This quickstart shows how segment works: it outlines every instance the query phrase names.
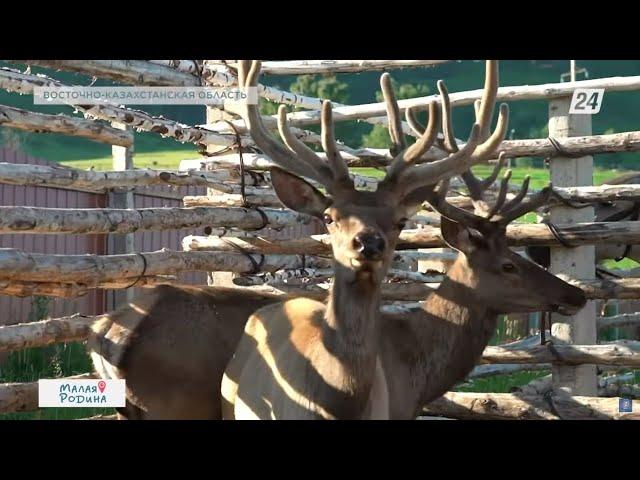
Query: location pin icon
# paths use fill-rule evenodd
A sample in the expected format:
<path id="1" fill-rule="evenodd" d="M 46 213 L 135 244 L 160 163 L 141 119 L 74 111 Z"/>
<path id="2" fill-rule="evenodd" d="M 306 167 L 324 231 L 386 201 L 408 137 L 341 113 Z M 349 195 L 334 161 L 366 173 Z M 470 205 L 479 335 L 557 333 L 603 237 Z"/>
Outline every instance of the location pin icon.
<path id="1" fill-rule="evenodd" d="M 98 387 L 101 393 L 103 393 L 106 387 L 106 382 L 102 380 L 98 382 Z"/>

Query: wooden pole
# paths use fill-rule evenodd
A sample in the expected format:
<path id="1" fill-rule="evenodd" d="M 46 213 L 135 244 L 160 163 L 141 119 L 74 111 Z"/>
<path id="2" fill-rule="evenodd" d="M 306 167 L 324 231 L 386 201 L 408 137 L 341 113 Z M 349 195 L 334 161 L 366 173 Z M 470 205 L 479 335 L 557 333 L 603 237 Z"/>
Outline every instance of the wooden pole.
<path id="1" fill-rule="evenodd" d="M 589 345 L 597 342 L 596 315 L 596 306 L 594 301 L 589 301 L 579 313 L 572 317 L 568 317 L 557 314 L 552 315 L 553 326 L 551 331 L 554 342 L 559 343 Z M 587 279 L 595 279 L 595 246 L 586 245 L 573 248 L 551 247 L 551 256 L 550 271 L 561 276 L 566 275 L 574 278 Z M 572 395 L 597 396 L 596 365 L 562 366 L 553 364 L 552 370 L 555 393 L 562 391 Z M 571 97 L 562 97 L 549 102 L 549 137 L 567 137 L 585 135 L 591 135 L 591 115 L 569 115 Z M 552 184 L 561 187 L 593 185 L 593 156 L 570 158 L 557 156 L 551 161 L 550 172 Z M 577 209 L 559 205 L 550 208 L 551 223 L 571 224 L 594 221 L 594 211 L 592 207 Z"/>
<path id="2" fill-rule="evenodd" d="M 231 272 L 207 272 L 207 283 L 211 286 L 233 286 L 233 278 L 236 276 Z M 227 112 L 222 109 L 209 106 L 206 106 L 206 123 L 209 125 L 213 124 L 219 121 L 233 121 L 234 117 L 231 113 Z M 220 192 L 212 188 L 207 188 L 207 197 L 214 197 L 220 193 Z M 213 145 L 208 145 L 206 149 L 208 153 L 214 153 L 221 148 Z M 204 65 L 206 66 L 213 61 L 205 60 Z M 201 169 L 206 169 L 206 166 L 202 166 Z"/>
<path id="3" fill-rule="evenodd" d="M 109 252 L 112 254 L 123 254 L 135 252 L 134 239 L 134 233 L 127 233 L 125 234 L 113 234 L 109 235 Z M 133 143 L 130 148 L 112 145 L 113 170 L 118 171 L 133 170 Z M 134 194 L 132 188 L 114 188 L 110 196 L 110 205 L 114 208 L 131 209 L 135 208 Z M 125 302 L 129 302 L 133 300 L 134 294 L 134 289 L 127 289 L 123 290 L 115 290 L 108 293 L 107 298 L 107 306 L 110 311 L 117 308 Z M 125 124 L 114 122 L 111 124 L 114 128 L 131 132 L 131 128 Z"/>

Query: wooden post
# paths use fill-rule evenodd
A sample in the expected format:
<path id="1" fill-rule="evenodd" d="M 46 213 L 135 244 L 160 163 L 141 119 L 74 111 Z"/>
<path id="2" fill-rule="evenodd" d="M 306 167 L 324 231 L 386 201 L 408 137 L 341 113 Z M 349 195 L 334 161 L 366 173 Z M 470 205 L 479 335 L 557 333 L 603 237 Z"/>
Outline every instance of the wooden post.
<path id="1" fill-rule="evenodd" d="M 134 239 L 134 233 L 127 234 L 110 234 L 108 244 L 110 254 L 116 254 L 131 253 L 135 252 Z M 109 204 L 112 208 L 119 208 L 134 209 L 135 207 L 133 188 L 113 188 L 110 193 Z M 112 148 L 113 170 L 128 170 L 133 169 L 133 146 L 128 148 L 114 145 Z M 134 296 L 134 289 L 130 288 L 125 290 L 114 290 L 110 292 L 107 297 L 107 306 L 108 310 L 115 309 L 124 303 L 132 300 Z M 112 127 L 123 130 L 131 130 L 131 127 L 121 123 L 113 122 Z"/>
<path id="2" fill-rule="evenodd" d="M 209 285 L 234 287 L 233 280 L 235 275 L 231 272 L 208 272 L 207 279 Z M 223 109 L 209 106 L 206 106 L 206 124 L 213 124 L 219 121 L 226 120 L 231 121 L 237 118 Z M 211 145 L 207 145 L 207 152 L 214 153 L 220 150 L 221 146 Z M 221 193 L 213 188 L 207 188 L 207 196 L 215 196 Z M 205 64 L 209 61 L 205 60 Z"/>
<path id="3" fill-rule="evenodd" d="M 553 313 L 552 342 L 594 345 L 597 341 L 596 314 L 596 301 L 589 301 L 577 315 L 568 317 Z M 551 256 L 550 271 L 561 276 L 565 274 L 578 279 L 595 279 L 595 247 L 591 245 L 572 248 L 558 247 L 551 248 Z M 592 135 L 591 115 L 569 115 L 571 97 L 566 97 L 549 101 L 549 136 L 555 138 L 588 135 Z M 596 365 L 564 366 L 553 365 L 552 372 L 555 392 L 562 390 L 572 395 L 580 395 L 597 396 Z M 577 158 L 559 157 L 552 158 L 550 166 L 550 174 L 553 185 L 557 187 L 593 185 L 593 158 L 589 156 Z M 568 224 L 582 222 L 590 222 L 594 220 L 594 211 L 592 207 L 577 209 L 564 206 L 551 207 L 551 222 L 558 224 Z"/>

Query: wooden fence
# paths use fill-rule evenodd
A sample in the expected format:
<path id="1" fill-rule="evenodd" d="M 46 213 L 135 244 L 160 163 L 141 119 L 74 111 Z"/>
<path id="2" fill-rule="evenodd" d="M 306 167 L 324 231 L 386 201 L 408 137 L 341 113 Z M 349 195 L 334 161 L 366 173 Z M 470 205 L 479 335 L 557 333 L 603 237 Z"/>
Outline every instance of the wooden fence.
<path id="1" fill-rule="evenodd" d="M 139 285 L 181 281 L 204 283 L 203 277 L 175 278 L 185 272 L 232 272 L 232 286 L 268 292 L 295 292 L 322 299 L 327 291 L 316 282 L 296 285 L 296 271 L 304 267 L 308 276 L 324 281 L 331 276 L 329 243 L 319 224 L 306 217 L 277 207 L 268 179 L 269 159 L 260 153 L 245 153 L 247 192 L 260 206 L 262 212 L 241 206 L 239 161 L 235 152 L 184 163 L 180 172 L 129 170 L 100 173 L 57 168 L 15 156 L 0 165 L 0 182 L 4 184 L 0 211 L 0 236 L 4 250 L 0 250 L 0 291 L 14 296 L 37 295 L 60 297 L 83 295 L 94 305 L 84 310 L 85 316 L 72 316 L 70 310 L 60 309 L 56 319 L 0 326 L 0 352 L 86 339 L 87 327 L 104 303 L 96 290 L 122 290 L 138 279 Z M 511 224 L 507 233 L 511 246 L 546 245 L 552 246 L 552 271 L 568 273 L 592 301 L 578 317 L 555 319 L 562 327 L 553 333 L 564 342 L 554 348 L 539 345 L 539 337 L 533 336 L 512 344 L 487 348 L 471 378 L 529 369 L 552 368 L 556 388 L 551 396 L 527 393 L 489 394 L 451 392 L 427 407 L 428 414 L 460 418 L 638 418 L 638 409 L 630 413 L 618 412 L 617 398 L 598 397 L 614 391 L 609 387 L 600 392 L 596 368 L 640 367 L 640 342 L 633 340 L 598 344 L 598 325 L 639 325 L 640 315 L 635 313 L 614 317 L 596 317 L 595 299 L 640 299 L 640 278 L 628 277 L 605 280 L 594 278 L 593 245 L 607 243 L 640 244 L 640 221 L 594 223 L 592 208 L 583 209 L 580 215 L 568 214 L 563 203 L 555 202 L 551 208 L 559 233 L 578 248 L 564 249 L 545 225 Z M 499 88 L 498 97 L 505 100 L 550 99 L 550 132 L 558 138 L 555 145 L 547 139 L 506 140 L 500 148 L 509 157 L 563 154 L 552 159 L 551 170 L 560 198 L 588 203 L 640 199 L 640 185 L 592 187 L 592 154 L 640 150 L 640 132 L 592 136 L 589 121 L 569 115 L 567 102 L 576 87 L 640 90 L 639 77 L 618 77 L 557 84 Z M 436 276 L 426 276 L 415 271 L 418 262 L 441 262 L 445 271 L 453 253 L 422 250 L 444 246 L 433 212 L 421 212 L 401 236 L 390 276 L 403 282 L 383 284 L 384 308 L 399 314 L 427 296 L 441 279 Z M 242 146 L 253 146 L 241 121 L 209 109 L 209 128 L 193 127 L 120 106 L 77 106 L 89 122 L 110 121 L 117 128 L 133 127 L 204 147 L 235 145 L 236 137 L 227 122 L 215 122 L 215 118 L 232 121 L 241 136 Z M 156 85 L 194 85 L 201 80 L 194 75 L 193 61 L 38 61 L 30 63 L 103 77 L 125 83 Z M 319 99 L 293 95 L 262 86 L 261 96 L 306 108 L 289 114 L 296 136 L 307 143 L 319 143 L 319 136 L 303 127 L 317 123 Z M 37 388 L 32 384 L 0 384 L 0 412 L 36 409 Z M 271 73 L 388 68 L 392 66 L 413 67 L 417 64 L 336 63 L 271 63 Z M 0 68 L 0 88 L 30 94 L 36 86 L 61 84 L 47 77 Z M 335 107 L 334 118 L 338 121 L 362 119 L 374 124 L 386 124 L 384 103 Z M 233 63 L 208 61 L 198 67 L 202 79 L 213 85 L 230 85 L 237 80 Z M 356 149 L 339 145 L 351 166 L 384 166 L 391 154 L 381 149 Z M 9 116 L 5 126 L 43 131 L 36 117 L 6 109 Z M 100 137 L 92 140 L 111 143 L 117 149 L 129 149 L 128 136 L 103 127 Z M 106 238 L 119 239 L 118 235 L 134 235 L 134 247 L 115 258 Z M 88 137 L 86 124 L 73 121 L 56 123 L 57 132 Z M 135 187 L 134 202 L 108 204 L 109 193 Z M 451 94 L 452 105 L 470 104 L 481 95 L 481 90 Z M 400 108 L 424 108 L 435 96 L 399 101 Z M 65 248 L 69 238 L 91 239 L 97 245 Z M 256 273 L 247 254 L 265 254 L 261 272 Z M 375 179 L 355 175 L 357 186 L 370 189 Z M 421 161 L 444 157 L 444 152 L 434 146 Z M 42 189 L 48 200 L 20 193 Z M 86 203 L 64 197 L 73 187 L 83 191 L 72 193 Z M 229 239 L 243 247 L 244 254 L 229 246 Z M 276 128 L 275 118 L 266 117 L 267 128 Z M 467 198 L 451 199 L 463 205 Z"/>

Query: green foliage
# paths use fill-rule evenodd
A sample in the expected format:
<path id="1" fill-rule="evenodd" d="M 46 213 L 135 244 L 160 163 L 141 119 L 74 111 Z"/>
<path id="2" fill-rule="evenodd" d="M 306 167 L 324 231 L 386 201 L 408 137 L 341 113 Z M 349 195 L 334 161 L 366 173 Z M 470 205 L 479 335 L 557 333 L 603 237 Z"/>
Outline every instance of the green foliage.
<path id="1" fill-rule="evenodd" d="M 259 107 L 261 115 L 276 115 L 278 111 L 279 104 L 269 101 L 263 98 L 259 98 Z"/>
<path id="2" fill-rule="evenodd" d="M 347 83 L 338 79 L 335 75 L 302 75 L 297 77 L 296 81 L 290 85 L 290 91 L 302 95 L 316 97 L 322 99 L 327 99 L 337 103 L 347 103 L 349 96 Z"/>

